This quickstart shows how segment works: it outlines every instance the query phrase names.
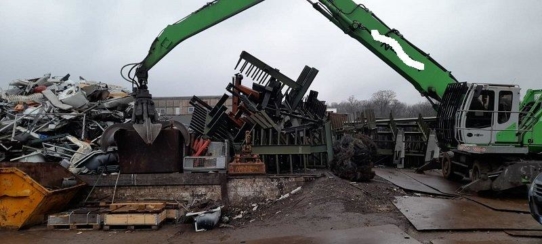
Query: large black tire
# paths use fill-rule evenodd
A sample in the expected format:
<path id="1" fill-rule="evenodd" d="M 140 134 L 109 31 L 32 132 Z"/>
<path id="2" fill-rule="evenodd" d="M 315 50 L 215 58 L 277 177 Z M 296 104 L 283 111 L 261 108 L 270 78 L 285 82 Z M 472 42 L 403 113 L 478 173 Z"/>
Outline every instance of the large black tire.
<path id="1" fill-rule="evenodd" d="M 487 164 L 489 163 L 478 161 L 480 160 L 474 160 L 472 168 L 471 177 L 470 177 L 472 181 L 474 181 L 480 179 L 487 179 L 487 175 L 490 171 L 491 173 L 491 165 Z"/>
<path id="2" fill-rule="evenodd" d="M 440 157 L 442 168 L 443 177 L 450 180 L 455 181 L 459 181 L 463 179 L 463 177 L 459 175 L 455 174 L 455 170 L 456 166 L 453 164 L 451 159 L 448 154 L 445 151 Z"/>

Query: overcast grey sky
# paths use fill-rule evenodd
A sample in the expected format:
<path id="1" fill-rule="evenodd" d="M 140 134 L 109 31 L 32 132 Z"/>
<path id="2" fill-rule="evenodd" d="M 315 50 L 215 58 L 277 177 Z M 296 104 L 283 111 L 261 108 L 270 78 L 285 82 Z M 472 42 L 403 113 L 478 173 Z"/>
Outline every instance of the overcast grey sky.
<path id="1" fill-rule="evenodd" d="M 280 70 L 295 80 L 305 64 L 321 70 L 311 88 L 318 91 L 322 100 L 339 102 L 352 95 L 359 99 L 368 99 L 372 93 L 382 89 L 396 90 L 399 100 L 412 103 L 424 100 L 411 85 L 358 42 L 344 34 L 303 0 L 268 0 L 183 42 L 150 71 L 150 89 L 154 96 L 220 95 L 235 72 L 233 68 L 241 52 L 245 50 Z M 86 78 L 128 87 L 129 83 L 123 81 L 119 74 L 120 67 L 126 63 L 142 61 L 152 41 L 163 28 L 196 10 L 210 0 L 190 0 L 120 1 L 98 0 L 91 1 L 43 0 L 0 0 L 0 87 L 5 88 L 13 79 L 39 77 L 48 72 L 58 76 L 70 73 L 75 80 L 80 75 Z M 426 52 L 454 74 L 459 81 L 518 84 L 523 88 L 542 88 L 542 49 L 540 42 L 542 38 L 542 1 L 536 0 L 506 1 L 502 0 L 356 0 L 364 4 L 389 26 L 397 29 L 410 41 Z"/>

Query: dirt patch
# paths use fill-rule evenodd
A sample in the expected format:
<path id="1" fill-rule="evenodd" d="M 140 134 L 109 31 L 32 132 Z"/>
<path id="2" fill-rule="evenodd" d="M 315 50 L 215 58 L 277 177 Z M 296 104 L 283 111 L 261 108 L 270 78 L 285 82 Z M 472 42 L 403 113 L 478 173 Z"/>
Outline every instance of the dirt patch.
<path id="1" fill-rule="evenodd" d="M 369 182 L 360 183 L 350 182 L 339 178 L 330 174 L 326 175 L 304 185 L 298 193 L 292 194 L 282 200 L 270 199 L 264 202 L 250 204 L 241 208 L 226 209 L 225 214 L 230 221 L 229 224 L 236 226 L 243 226 L 257 221 L 266 225 L 280 224 L 282 219 L 289 218 L 301 218 L 309 221 L 314 220 L 329 219 L 328 213 L 356 213 L 361 214 L 384 213 L 395 213 L 400 214 L 397 209 L 393 206 L 392 201 L 395 196 L 404 196 L 408 194 L 403 190 L 378 177 Z"/>
<path id="2" fill-rule="evenodd" d="M 299 192 L 279 201 L 274 199 L 259 203 L 252 203 L 237 209 L 225 209 L 224 215 L 231 219 L 227 227 L 203 232 L 195 232 L 193 222 L 189 221 L 183 224 L 171 225 L 164 225 L 159 231 L 49 231 L 43 226 L 34 227 L 29 230 L 14 232 L 0 232 L 5 243 L 36 243 L 55 244 L 60 242 L 86 244 L 92 244 L 98 242 L 102 244 L 117 243 L 145 244 L 150 243 L 205 243 L 238 242 L 250 240 L 273 237 L 289 236 L 333 230 L 341 230 L 368 226 L 395 225 L 415 239 L 423 243 L 428 243 L 432 240 L 500 240 L 512 243 L 523 243 L 526 238 L 513 238 L 502 232 L 477 231 L 473 232 L 452 232 L 448 231 L 434 232 L 418 232 L 398 210 L 391 204 L 395 196 L 420 196 L 424 194 L 405 192 L 387 181 L 378 177 L 367 183 L 352 183 L 334 176 L 330 177 L 327 172 L 325 176 L 306 183 Z M 245 211 L 240 218 L 233 220 L 241 211 Z"/>

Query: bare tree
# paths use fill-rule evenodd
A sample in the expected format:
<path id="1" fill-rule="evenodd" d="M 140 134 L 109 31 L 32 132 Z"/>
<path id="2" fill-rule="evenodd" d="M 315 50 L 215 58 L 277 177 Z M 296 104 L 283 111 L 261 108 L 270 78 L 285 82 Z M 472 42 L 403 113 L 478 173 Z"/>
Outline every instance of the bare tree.
<path id="1" fill-rule="evenodd" d="M 386 115 L 389 116 L 390 112 L 395 118 L 399 118 L 408 117 L 409 111 L 409 105 L 406 104 L 397 100 L 395 100 L 390 104 L 389 109 L 389 113 Z"/>
<path id="2" fill-rule="evenodd" d="M 358 100 L 353 96 L 348 97 L 348 99 L 339 103 L 333 102 L 330 107 L 337 108 L 338 113 L 348 114 L 350 119 L 354 120 L 360 115 L 362 111 L 369 109 L 373 109 L 376 117 L 384 118 L 388 118 L 391 113 L 396 118 L 415 118 L 420 114 L 423 116 L 435 116 L 436 112 L 429 102 L 420 102 L 416 104 L 410 105 L 397 100 L 395 91 L 390 90 L 381 90 L 374 93 L 370 100 Z"/>
<path id="3" fill-rule="evenodd" d="M 436 116 L 436 111 L 433 107 L 432 104 L 427 101 L 423 102 L 420 102 L 416 104 L 410 106 L 409 110 L 410 110 L 412 115 L 418 116 L 418 114 L 420 114 L 425 117 L 432 116 Z"/>
<path id="4" fill-rule="evenodd" d="M 378 117 L 387 117 L 391 111 L 391 108 L 393 104 L 398 102 L 396 98 L 396 94 L 394 91 L 390 90 L 381 90 L 376 92 L 372 95 L 371 102 L 373 104 L 373 108 L 375 111 L 375 115 Z"/>
<path id="5" fill-rule="evenodd" d="M 362 102 L 354 98 L 356 97 L 352 96 L 351 96 L 347 99 L 346 104 L 347 112 L 352 120 L 355 120 L 359 112 L 363 110 Z"/>

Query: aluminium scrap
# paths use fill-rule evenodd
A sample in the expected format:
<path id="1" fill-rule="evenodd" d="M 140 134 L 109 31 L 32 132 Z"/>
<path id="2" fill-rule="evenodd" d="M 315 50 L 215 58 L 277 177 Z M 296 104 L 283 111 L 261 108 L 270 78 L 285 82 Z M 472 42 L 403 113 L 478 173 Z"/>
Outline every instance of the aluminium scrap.
<path id="1" fill-rule="evenodd" d="M 100 150 L 99 142 L 103 132 L 106 128 L 114 124 L 126 122 L 130 116 L 133 99 L 131 95 L 121 87 L 100 82 L 89 81 L 79 76 L 79 81 L 70 80 L 70 75 L 56 76 L 46 74 L 41 77 L 28 79 L 18 79 L 11 82 L 8 89 L 0 91 L 0 160 L 15 162 L 43 162 L 47 161 L 60 162 L 74 173 L 91 173 L 101 169 L 111 169 L 110 165 L 117 163 L 116 151 L 105 152 Z"/>

